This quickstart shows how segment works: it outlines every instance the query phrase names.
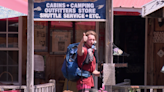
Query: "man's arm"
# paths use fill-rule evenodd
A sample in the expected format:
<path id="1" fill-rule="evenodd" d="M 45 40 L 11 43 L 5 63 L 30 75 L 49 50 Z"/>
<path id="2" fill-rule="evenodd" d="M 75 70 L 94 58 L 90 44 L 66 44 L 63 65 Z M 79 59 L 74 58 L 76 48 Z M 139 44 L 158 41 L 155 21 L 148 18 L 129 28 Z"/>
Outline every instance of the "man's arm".
<path id="1" fill-rule="evenodd" d="M 77 52 L 79 56 L 82 56 L 84 52 L 83 48 L 82 50 L 84 42 L 80 41 L 80 42 L 78 46 L 78 51 Z"/>
<path id="2" fill-rule="evenodd" d="M 80 42 L 78 46 L 78 51 L 77 52 L 79 56 L 82 56 L 84 52 L 83 48 L 82 50 L 84 43 L 85 42 L 86 42 L 88 38 L 85 34 L 86 33 L 83 33 L 83 37 Z"/>

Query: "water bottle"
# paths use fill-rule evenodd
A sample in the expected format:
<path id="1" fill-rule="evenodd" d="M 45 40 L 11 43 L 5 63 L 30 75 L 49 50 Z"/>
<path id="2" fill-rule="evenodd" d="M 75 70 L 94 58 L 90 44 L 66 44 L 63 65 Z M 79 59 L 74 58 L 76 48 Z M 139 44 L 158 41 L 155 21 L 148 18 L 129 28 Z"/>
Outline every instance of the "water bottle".
<path id="1" fill-rule="evenodd" d="M 92 49 L 95 49 L 96 51 L 96 44 L 97 42 L 95 40 L 93 46 L 92 44 Z"/>

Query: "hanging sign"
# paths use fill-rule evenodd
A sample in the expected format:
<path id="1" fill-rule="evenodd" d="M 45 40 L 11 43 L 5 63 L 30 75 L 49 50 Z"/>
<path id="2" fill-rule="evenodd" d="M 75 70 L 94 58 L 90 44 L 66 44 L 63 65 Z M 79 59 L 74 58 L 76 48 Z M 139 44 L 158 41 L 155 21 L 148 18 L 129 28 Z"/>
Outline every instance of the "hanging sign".
<path id="1" fill-rule="evenodd" d="M 69 1 L 64 2 L 60 1 L 61 2 L 53 1 L 48 1 L 36 3 L 34 3 L 34 19 L 41 19 L 45 20 L 50 19 L 66 19 L 70 20 L 74 19 L 76 20 L 81 19 L 79 20 L 83 19 L 91 21 L 92 20 L 105 20 L 106 18 L 106 0 L 96 0 L 92 1 L 82 0 L 81 1 L 75 2 L 67 2 Z"/>

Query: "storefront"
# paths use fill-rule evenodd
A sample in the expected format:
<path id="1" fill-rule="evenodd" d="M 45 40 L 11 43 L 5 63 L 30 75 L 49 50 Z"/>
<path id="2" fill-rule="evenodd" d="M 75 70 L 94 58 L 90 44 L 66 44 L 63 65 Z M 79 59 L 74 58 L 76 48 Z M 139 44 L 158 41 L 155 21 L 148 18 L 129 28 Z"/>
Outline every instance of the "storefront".
<path id="1" fill-rule="evenodd" d="M 99 52 L 101 56 L 100 60 L 104 61 L 104 51 L 105 27 L 105 21 L 106 15 L 105 11 L 106 5 L 105 6 L 106 0 L 88 1 L 83 1 L 79 2 L 70 0 L 71 1 L 51 1 L 45 0 L 47 1 L 43 1 L 39 2 L 37 0 L 34 4 L 34 48 L 35 54 L 41 55 L 43 56 L 45 60 L 45 64 L 46 82 L 48 82 L 50 78 L 51 79 L 55 79 L 56 80 L 56 84 L 57 92 L 62 92 L 62 91 L 64 87 L 65 79 L 62 74 L 61 69 L 62 65 L 64 61 L 64 57 L 67 49 L 68 44 L 79 42 L 81 40 L 83 32 L 85 32 L 89 30 L 92 30 L 99 34 L 98 39 L 97 37 L 98 42 L 97 46 L 101 49 Z"/>
<path id="2" fill-rule="evenodd" d="M 82 37 L 82 33 L 90 30 L 94 30 L 98 35 L 99 33 L 98 40 L 98 45 L 100 60 L 101 61 L 105 62 L 105 31 L 105 9 L 106 5 L 104 4 L 105 0 L 87 0 L 89 1 L 84 0 L 80 2 L 76 0 L 72 0 L 69 2 L 65 0 L 61 1 L 53 0 L 50 1 L 46 0 L 35 0 L 34 9 L 34 50 L 35 54 L 38 54 L 44 57 L 44 62 L 46 77 L 45 82 L 48 82 L 49 79 L 55 79 L 57 82 L 57 90 L 62 90 L 64 83 L 64 78 L 61 72 L 61 67 L 63 63 L 66 50 L 66 47 L 71 43 L 79 42 Z M 14 59 L 17 63 L 10 66 L 10 63 L 4 64 L 6 68 L 1 69 L 4 71 L 10 69 L 14 72 L 14 82 L 17 84 L 26 84 L 26 77 L 27 71 L 26 73 L 27 59 L 27 17 L 17 17 L 6 20 L 5 24 L 6 23 L 10 23 L 6 25 L 5 30 L 0 33 L 5 42 L 1 42 L 7 44 L 2 46 L 2 50 L 9 54 L 6 56 L 15 58 Z M 125 6 L 119 6 L 119 4 L 116 4 L 116 0 L 114 2 L 114 12 L 115 16 L 114 21 L 115 25 L 114 30 L 114 43 L 126 52 L 132 55 L 134 54 L 134 51 L 129 52 L 126 40 L 129 39 L 124 37 L 131 33 L 133 33 L 135 27 L 140 28 L 135 25 L 143 24 L 143 19 L 139 18 L 141 13 L 140 8 L 134 8 L 130 6 L 130 9 Z M 132 71 L 134 66 L 131 68 L 126 68 L 122 73 L 126 72 L 127 69 L 129 69 L 127 75 L 132 75 L 134 71 Z M 116 79 L 118 83 L 123 81 L 124 78 L 130 78 L 125 76 L 122 78 L 119 77 Z M 10 82 L 10 76 L 6 74 L 2 80 L 6 79 L 7 82 Z M 142 67 L 139 67 L 140 71 L 136 73 L 142 73 L 141 79 L 143 80 L 143 64 Z M 132 24 L 137 20 L 139 20 L 137 24 Z M 120 73 L 115 76 L 121 76 L 121 71 L 119 71 Z M 7 46 L 12 48 L 3 48 L 3 46 Z M 142 26 L 142 29 L 138 33 L 144 31 Z M 142 60 L 138 60 L 143 63 L 143 56 Z M 14 69 L 9 67 L 17 67 Z M 123 5 L 124 2 L 119 2 Z M 124 70 L 121 68 L 117 68 L 121 70 Z M 12 27 L 10 24 L 12 21 Z M 17 31 L 11 31 L 15 29 Z M 132 62 L 130 59 L 128 62 Z M 120 63 L 119 61 L 115 63 Z M 133 3 L 128 4 L 131 5 Z M 144 37 L 142 34 L 142 38 Z M 130 40 L 136 39 L 134 38 Z M 133 62 L 135 63 L 135 59 Z M 14 47 L 10 46 L 13 45 Z"/>

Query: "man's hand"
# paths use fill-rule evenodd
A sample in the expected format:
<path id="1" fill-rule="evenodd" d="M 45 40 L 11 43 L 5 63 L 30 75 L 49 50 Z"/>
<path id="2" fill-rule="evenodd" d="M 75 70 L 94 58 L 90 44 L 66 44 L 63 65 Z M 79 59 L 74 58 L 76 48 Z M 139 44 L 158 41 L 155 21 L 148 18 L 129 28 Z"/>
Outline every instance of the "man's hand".
<path id="1" fill-rule="evenodd" d="M 84 50 L 82 48 L 84 44 L 84 41 L 85 43 L 88 39 L 88 38 L 84 32 L 83 34 L 83 38 L 81 40 L 79 45 L 78 46 L 78 51 L 77 52 L 79 56 L 82 56 L 84 52 Z"/>
<path id="2" fill-rule="evenodd" d="M 96 76 L 100 76 L 100 72 L 95 69 L 92 73 Z"/>
<path id="3" fill-rule="evenodd" d="M 85 42 L 89 39 L 88 38 L 84 32 L 83 35 L 82 41 Z"/>

